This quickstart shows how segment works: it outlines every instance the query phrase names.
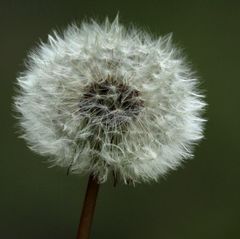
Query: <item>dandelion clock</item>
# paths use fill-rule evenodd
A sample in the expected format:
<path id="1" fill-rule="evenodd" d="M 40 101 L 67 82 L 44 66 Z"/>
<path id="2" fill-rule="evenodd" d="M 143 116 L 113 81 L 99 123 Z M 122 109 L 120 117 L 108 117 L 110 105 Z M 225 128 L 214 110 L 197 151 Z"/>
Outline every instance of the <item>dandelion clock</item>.
<path id="1" fill-rule="evenodd" d="M 172 45 L 170 35 L 154 39 L 146 33 L 133 28 L 127 29 L 116 18 L 112 23 L 107 20 L 101 25 L 94 21 L 81 23 L 81 26 L 73 25 L 69 27 L 61 34 L 54 33 L 48 37 L 48 43 L 43 43 L 30 53 L 27 62 L 25 71 L 21 73 L 17 80 L 18 88 L 18 94 L 15 98 L 15 105 L 22 131 L 22 136 L 33 151 L 48 158 L 50 165 L 65 167 L 67 172 L 71 174 L 86 174 L 90 175 L 77 237 L 83 239 L 89 238 L 91 224 L 99 185 L 105 182 L 111 177 L 114 183 L 133 184 L 145 182 L 156 181 L 163 176 L 170 170 L 175 169 L 186 159 L 192 157 L 192 148 L 202 137 L 203 121 L 201 114 L 205 104 L 202 96 L 197 89 L 198 81 L 186 62 L 180 51 Z"/>

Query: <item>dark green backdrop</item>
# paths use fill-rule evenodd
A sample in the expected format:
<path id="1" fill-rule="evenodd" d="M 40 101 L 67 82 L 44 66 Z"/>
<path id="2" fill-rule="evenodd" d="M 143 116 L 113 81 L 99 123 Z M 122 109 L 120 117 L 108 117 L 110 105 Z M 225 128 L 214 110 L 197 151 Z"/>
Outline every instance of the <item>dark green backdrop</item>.
<path id="1" fill-rule="evenodd" d="M 240 1 L 151 1 L 80 1 L 10 1 L 0 2 L 0 66 L 1 98 L 0 103 L 1 115 L 0 200 L 0 239 L 40 239 L 45 238 L 68 239 L 75 238 L 76 231 L 87 178 L 78 176 L 66 176 L 66 170 L 55 168 L 48 169 L 48 165 L 43 163 L 44 159 L 32 153 L 22 140 L 18 139 L 11 105 L 14 92 L 14 83 L 17 72 L 23 70 L 23 60 L 31 47 L 40 39 L 46 40 L 48 32 L 54 28 L 62 29 L 69 23 L 91 17 L 102 20 L 107 14 L 112 20 L 119 11 L 121 21 L 125 24 L 132 22 L 156 35 L 172 32 L 175 42 L 185 50 L 202 80 L 201 88 L 206 90 L 208 106 L 206 114 L 208 120 L 205 140 L 196 148 L 194 160 L 187 162 L 184 167 L 172 173 L 165 179 L 151 185 L 138 185 L 134 188 L 126 186 L 112 187 L 111 183 L 102 185 L 98 201 L 92 236 L 98 239 L 135 239 L 213 239 L 240 238 L 240 190 L 239 186 L 240 172 L 239 120 L 240 122 L 239 103 L 240 81 L 239 75 L 240 65 Z"/>

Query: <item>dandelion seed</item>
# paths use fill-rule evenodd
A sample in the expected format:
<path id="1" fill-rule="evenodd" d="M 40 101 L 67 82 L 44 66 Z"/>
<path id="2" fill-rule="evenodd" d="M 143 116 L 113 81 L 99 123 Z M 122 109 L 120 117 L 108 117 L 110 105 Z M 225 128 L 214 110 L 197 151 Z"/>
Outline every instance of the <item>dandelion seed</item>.
<path id="1" fill-rule="evenodd" d="M 202 138 L 203 121 L 201 114 L 204 105 L 203 98 L 197 88 L 198 81 L 192 73 L 181 54 L 171 43 L 171 35 L 154 40 L 146 33 L 134 29 L 128 30 L 120 24 L 117 17 L 111 24 L 108 20 L 103 24 L 99 24 L 93 21 L 89 23 L 84 23 L 79 27 L 72 25 L 61 35 L 56 34 L 50 35 L 47 43 L 43 43 L 30 54 L 27 66 L 27 70 L 18 77 L 19 94 L 15 99 L 16 108 L 20 115 L 20 124 L 23 131 L 23 136 L 31 149 L 40 154 L 48 157 L 51 164 L 68 168 L 71 173 L 90 173 L 96 176 L 99 182 L 105 182 L 110 175 L 114 175 L 115 181 L 130 182 L 147 182 L 152 180 L 156 181 L 170 170 L 178 167 L 184 159 L 192 156 L 192 146 Z"/>

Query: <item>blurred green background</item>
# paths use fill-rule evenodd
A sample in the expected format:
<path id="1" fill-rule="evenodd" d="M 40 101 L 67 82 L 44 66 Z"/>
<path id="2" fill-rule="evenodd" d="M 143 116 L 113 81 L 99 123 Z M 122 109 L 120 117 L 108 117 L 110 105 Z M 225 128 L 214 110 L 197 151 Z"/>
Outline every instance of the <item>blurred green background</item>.
<path id="1" fill-rule="evenodd" d="M 32 153 L 26 146 L 24 141 L 17 138 L 16 121 L 13 117 L 12 100 L 15 79 L 18 72 L 24 69 L 23 60 L 30 49 L 41 39 L 45 41 L 49 32 L 53 29 L 62 29 L 72 22 L 92 17 L 102 20 L 107 14 L 112 20 L 119 11 L 122 23 L 127 24 L 132 23 L 156 35 L 172 32 L 175 43 L 184 49 L 201 79 L 201 88 L 206 91 L 208 105 L 206 116 L 208 120 L 205 139 L 195 150 L 195 158 L 185 163 L 184 167 L 172 173 L 157 184 L 145 185 L 137 185 L 136 187 L 120 186 L 113 188 L 111 182 L 102 185 L 98 200 L 92 234 L 92 238 L 115 239 L 129 238 L 148 239 L 213 239 L 240 238 L 240 164 L 239 127 L 240 119 L 239 104 L 240 80 L 239 76 L 240 64 L 240 1 L 159 1 L 155 0 L 141 1 L 70 1 L 0 1 L 0 40 L 1 92 L 0 96 L 1 112 L 0 205 L 0 239 L 40 239 L 45 238 L 70 239 L 75 237 L 85 190 L 87 178 L 78 176 L 66 176 L 66 170 L 55 168 L 49 169 L 43 158 Z"/>

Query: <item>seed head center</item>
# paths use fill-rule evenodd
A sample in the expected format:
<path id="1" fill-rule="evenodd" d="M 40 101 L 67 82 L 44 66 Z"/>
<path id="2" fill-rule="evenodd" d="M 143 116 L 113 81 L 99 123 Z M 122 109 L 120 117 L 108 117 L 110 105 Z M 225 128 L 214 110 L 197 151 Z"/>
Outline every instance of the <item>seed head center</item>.
<path id="1" fill-rule="evenodd" d="M 109 127 L 117 127 L 121 125 L 126 124 L 131 120 L 138 116 L 143 107 L 143 101 L 140 96 L 140 92 L 119 80 L 117 80 L 109 76 L 107 79 L 92 83 L 85 88 L 85 92 L 80 100 L 80 104 L 79 105 L 80 109 L 80 113 L 83 117 L 87 117 L 92 123 L 99 124 Z"/>

